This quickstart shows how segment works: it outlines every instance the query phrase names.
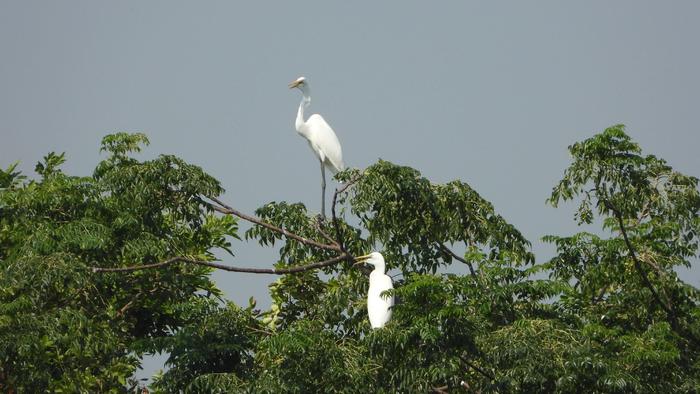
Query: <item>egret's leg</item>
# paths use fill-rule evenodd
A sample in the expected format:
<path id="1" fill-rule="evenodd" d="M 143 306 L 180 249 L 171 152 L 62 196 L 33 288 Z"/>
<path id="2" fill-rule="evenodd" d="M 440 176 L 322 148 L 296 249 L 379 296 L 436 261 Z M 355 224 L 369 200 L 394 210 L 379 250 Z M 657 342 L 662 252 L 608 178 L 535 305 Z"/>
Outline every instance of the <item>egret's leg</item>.
<path id="1" fill-rule="evenodd" d="M 320 161 L 320 168 L 322 177 L 321 178 L 322 182 L 321 183 L 322 194 L 321 199 L 321 217 L 324 221 L 325 219 L 325 189 L 326 187 L 325 174 L 323 161 Z"/>

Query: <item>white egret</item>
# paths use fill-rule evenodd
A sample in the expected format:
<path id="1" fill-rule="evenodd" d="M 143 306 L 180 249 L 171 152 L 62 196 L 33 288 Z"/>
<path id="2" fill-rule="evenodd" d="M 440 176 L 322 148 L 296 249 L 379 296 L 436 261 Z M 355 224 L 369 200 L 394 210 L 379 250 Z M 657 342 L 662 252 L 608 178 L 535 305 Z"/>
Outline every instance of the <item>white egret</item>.
<path id="1" fill-rule="evenodd" d="M 357 264 L 364 263 L 370 264 L 374 266 L 374 270 L 371 272 L 369 282 L 369 289 L 367 297 L 367 302 L 368 314 L 371 326 L 374 329 L 384 327 L 386 323 L 390 320 L 392 312 L 391 308 L 394 304 L 394 295 L 382 295 L 383 291 L 393 289 L 392 278 L 385 274 L 385 261 L 381 253 L 373 252 L 367 255 L 356 258 Z"/>
<path id="2" fill-rule="evenodd" d="M 326 167 L 334 174 L 344 169 L 345 167 L 342 157 L 342 150 L 338 139 L 334 131 L 321 115 L 317 114 L 313 114 L 305 122 L 304 117 L 304 109 L 309 106 L 311 101 L 309 85 L 304 76 L 299 78 L 289 84 L 289 88 L 297 88 L 302 92 L 303 96 L 299 106 L 295 124 L 296 129 L 300 135 L 306 139 L 309 145 L 319 159 L 322 178 L 321 217 L 325 219 L 325 173 L 324 168 Z"/>

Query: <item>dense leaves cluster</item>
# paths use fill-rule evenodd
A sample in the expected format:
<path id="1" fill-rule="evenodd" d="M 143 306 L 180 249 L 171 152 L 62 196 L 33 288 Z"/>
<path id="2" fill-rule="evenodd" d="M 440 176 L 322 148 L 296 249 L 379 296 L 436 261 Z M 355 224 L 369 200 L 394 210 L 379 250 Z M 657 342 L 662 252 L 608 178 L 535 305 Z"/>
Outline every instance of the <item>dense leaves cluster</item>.
<path id="1" fill-rule="evenodd" d="M 268 203 L 256 211 L 257 218 L 272 226 L 254 226 L 243 235 L 265 247 L 279 245 L 278 269 L 302 266 L 346 254 L 356 256 L 376 249 L 383 253 L 394 282 L 397 301 L 391 322 L 381 330 L 370 330 L 364 302 L 368 284 L 366 273 L 346 259 L 322 268 L 281 275 L 269 285 L 272 305 L 260 311 L 253 301 L 242 307 L 221 300 L 204 267 L 180 262 L 155 269 L 108 273 L 93 273 L 88 267 L 120 267 L 148 264 L 181 255 L 211 261 L 215 249 L 231 250 L 227 239 L 239 236 L 232 216 L 211 214 L 209 198 L 222 193 L 219 184 L 196 167 L 169 155 L 141 163 L 130 155 L 147 141 L 143 135 L 118 134 L 106 137 L 102 147 L 110 154 L 89 178 L 68 177 L 58 169 L 64 157 L 52 154 L 36 167 L 41 179 L 27 182 L 13 167 L 0 173 L 0 376 L 1 390 L 123 391 L 143 352 L 169 352 L 168 369 L 154 379 L 150 389 L 157 392 L 549 392 L 697 392 L 700 388 L 700 291 L 680 280 L 673 268 L 690 265 L 698 255 L 700 197 L 697 179 L 674 171 L 664 160 L 643 153 L 619 125 L 569 147 L 573 161 L 548 199 L 555 207 L 560 201 L 576 199 L 580 203 L 575 220 L 584 224 L 602 223 L 599 232 L 545 237 L 557 246 L 557 255 L 548 262 L 536 263 L 528 241 L 470 186 L 460 181 L 434 185 L 414 169 L 381 161 L 362 171 L 351 169 L 337 175 L 346 187 L 334 196 L 334 217 L 319 222 L 302 204 Z M 465 275 L 440 273 L 455 263 Z"/>
<path id="2" fill-rule="evenodd" d="M 219 293 L 209 278 L 209 270 L 204 267 L 175 265 L 158 271 L 142 271 L 130 274 L 95 275 L 89 267 L 114 267 L 158 261 L 174 254 L 210 257 L 212 248 L 228 246 L 225 235 L 235 235 L 236 225 L 231 217 L 218 218 L 207 213 L 198 201 L 201 194 L 219 194 L 222 190 L 218 182 L 196 167 L 168 155 L 142 163 L 126 155 L 148 142 L 145 136 L 120 133 L 104 137 L 103 146 L 109 157 L 99 164 L 93 176 L 77 177 L 64 174 L 60 169 L 64 156 L 50 153 L 36 167 L 39 179 L 28 181 L 11 168 L 1 172 L 0 209 L 0 391 L 34 392 L 55 391 L 77 392 L 82 391 L 104 392 L 113 389 L 123 390 L 138 364 L 139 355 L 153 347 L 150 340 L 168 335 L 183 325 L 182 311 L 202 292 Z"/>

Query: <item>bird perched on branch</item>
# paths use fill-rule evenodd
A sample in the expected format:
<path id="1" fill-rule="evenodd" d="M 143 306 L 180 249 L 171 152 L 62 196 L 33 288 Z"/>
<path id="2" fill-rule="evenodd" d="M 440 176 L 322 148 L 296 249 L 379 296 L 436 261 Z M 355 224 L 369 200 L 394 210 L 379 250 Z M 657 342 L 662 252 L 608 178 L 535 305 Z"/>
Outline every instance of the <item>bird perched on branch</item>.
<path id="1" fill-rule="evenodd" d="M 302 99 L 298 109 L 295 125 L 296 129 L 300 135 L 306 139 L 309 145 L 320 161 L 321 177 L 322 182 L 321 187 L 322 191 L 321 196 L 321 217 L 325 219 L 325 168 L 327 168 L 334 174 L 345 169 L 345 167 L 342 156 L 342 149 L 338 139 L 334 131 L 321 115 L 314 114 L 304 121 L 304 110 L 309 106 L 311 101 L 309 85 L 305 77 L 300 77 L 289 84 L 289 89 L 296 88 L 302 92 Z"/>
<path id="2" fill-rule="evenodd" d="M 383 295 L 384 291 L 393 289 L 393 283 L 391 278 L 385 272 L 385 261 L 381 253 L 373 252 L 367 255 L 356 258 L 356 264 L 366 263 L 374 266 L 374 270 L 370 274 L 370 283 L 367 298 L 367 302 L 368 314 L 371 326 L 374 329 L 384 327 L 386 323 L 390 320 L 392 312 L 391 308 L 394 304 L 394 296 L 389 294 Z"/>

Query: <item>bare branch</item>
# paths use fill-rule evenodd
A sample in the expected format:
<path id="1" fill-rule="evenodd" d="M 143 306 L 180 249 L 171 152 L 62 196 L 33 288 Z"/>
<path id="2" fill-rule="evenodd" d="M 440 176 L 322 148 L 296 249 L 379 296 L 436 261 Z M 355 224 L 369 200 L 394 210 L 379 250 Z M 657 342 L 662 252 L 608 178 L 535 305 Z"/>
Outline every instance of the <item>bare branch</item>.
<path id="1" fill-rule="evenodd" d="M 483 376 L 491 380 L 495 380 L 495 376 L 479 367 L 474 364 L 464 356 L 460 354 L 459 358 L 469 367 Z"/>
<path id="2" fill-rule="evenodd" d="M 322 249 L 331 250 L 341 252 L 341 248 L 337 245 L 320 243 L 311 239 L 305 238 L 290 232 L 282 228 L 278 227 L 266 222 L 259 218 L 245 214 L 231 207 L 214 197 L 207 197 L 219 205 L 207 204 L 214 210 L 221 213 L 233 215 L 250 222 L 256 224 L 283 235 L 287 238 L 295 240 L 304 244 Z"/>
<path id="3" fill-rule="evenodd" d="M 123 316 L 126 312 L 134 303 L 139 297 L 143 295 L 143 291 L 139 291 L 130 301 L 121 308 L 119 310 L 117 313 L 117 316 Z"/>
<path id="4" fill-rule="evenodd" d="M 338 189 L 336 189 L 335 193 L 336 195 L 344 192 L 351 186 L 358 182 L 362 177 L 363 176 L 359 175 L 355 177 L 354 177 L 344 184 Z"/>
<path id="5" fill-rule="evenodd" d="M 261 268 L 236 267 L 200 260 L 193 259 L 181 256 L 177 256 L 161 262 L 124 267 L 107 268 L 101 267 L 91 267 L 92 271 L 96 273 L 119 272 L 129 272 L 148 269 L 161 268 L 179 262 L 209 267 L 231 272 L 280 275 L 302 272 L 334 265 L 344 261 L 353 261 L 353 257 L 342 249 L 339 242 L 334 240 L 317 225 L 317 229 L 331 244 L 326 244 L 303 237 L 266 222 L 259 218 L 245 214 L 231 207 L 214 197 L 207 197 L 218 205 L 202 201 L 218 212 L 225 214 L 230 214 L 278 233 L 289 239 L 293 239 L 304 244 L 322 249 L 342 252 L 339 256 L 319 262 L 294 267 L 265 269 Z M 127 304 L 127 308 L 131 305 Z"/>
<path id="6" fill-rule="evenodd" d="M 323 223 L 321 219 L 319 219 L 315 224 L 316 229 L 330 244 L 339 246 L 340 247 L 339 243 L 323 230 Z"/>
<path id="7" fill-rule="evenodd" d="M 162 262 L 128 267 L 110 268 L 94 267 L 90 267 L 92 271 L 96 273 L 101 272 L 124 272 L 163 267 L 174 263 L 180 261 L 185 258 L 179 257 L 175 257 Z"/>
<path id="8" fill-rule="evenodd" d="M 471 275 L 475 275 L 476 274 L 471 262 L 459 256 L 443 244 L 438 244 L 438 246 L 443 252 L 448 254 L 453 258 L 467 265 L 470 271 Z"/>
<path id="9" fill-rule="evenodd" d="M 352 262 L 352 256 L 344 253 L 339 256 L 323 261 L 300 266 L 276 269 L 276 268 L 269 269 L 238 267 L 187 258 L 180 256 L 176 257 L 157 263 L 125 267 L 108 268 L 96 267 L 91 267 L 92 271 L 96 273 L 117 272 L 129 272 L 147 269 L 160 268 L 178 262 L 186 263 L 209 267 L 226 271 L 233 272 L 281 275 L 302 272 L 334 265 L 346 260 Z"/>

